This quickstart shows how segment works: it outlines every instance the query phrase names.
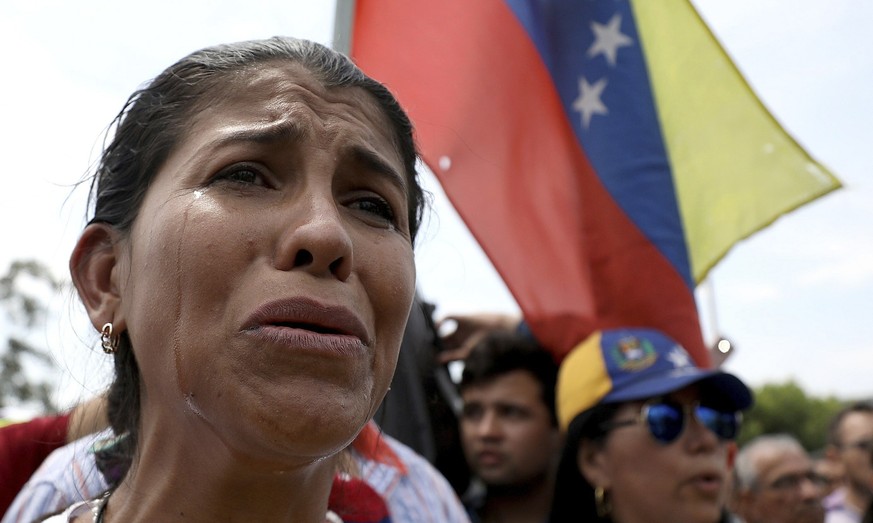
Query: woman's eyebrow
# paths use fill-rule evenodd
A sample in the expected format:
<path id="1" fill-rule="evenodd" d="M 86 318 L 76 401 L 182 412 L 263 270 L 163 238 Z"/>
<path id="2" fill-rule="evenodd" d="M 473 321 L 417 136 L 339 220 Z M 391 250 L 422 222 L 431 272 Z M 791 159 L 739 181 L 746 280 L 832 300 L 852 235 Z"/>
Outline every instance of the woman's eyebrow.
<path id="1" fill-rule="evenodd" d="M 349 152 L 351 157 L 354 161 L 364 165 L 369 170 L 387 180 L 405 193 L 407 190 L 407 179 L 400 173 L 386 160 L 381 155 L 369 148 L 358 145 L 351 145 Z"/>
<path id="2" fill-rule="evenodd" d="M 245 126 L 229 129 L 221 136 L 210 142 L 206 148 L 212 149 L 236 143 L 247 143 L 270 144 L 285 141 L 299 141 L 306 138 L 310 131 L 304 126 L 292 121 L 284 121 L 276 124 L 257 126 Z M 399 172 L 380 154 L 368 147 L 361 145 L 354 144 L 349 147 L 347 154 L 354 161 L 361 164 L 370 171 L 386 179 L 402 191 L 407 192 L 407 179 Z"/>
<path id="3" fill-rule="evenodd" d="M 303 126 L 293 121 L 283 121 L 277 123 L 271 124 L 252 126 L 251 125 L 228 129 L 223 135 L 210 143 L 210 147 L 218 147 L 234 143 L 247 142 L 262 144 L 267 144 L 285 141 L 299 141 L 307 136 L 308 130 Z"/>

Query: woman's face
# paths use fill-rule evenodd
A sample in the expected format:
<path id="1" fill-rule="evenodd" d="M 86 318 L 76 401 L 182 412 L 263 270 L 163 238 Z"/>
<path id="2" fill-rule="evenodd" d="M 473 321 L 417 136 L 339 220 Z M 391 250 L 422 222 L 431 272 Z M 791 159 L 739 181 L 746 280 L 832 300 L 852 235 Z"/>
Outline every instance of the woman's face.
<path id="1" fill-rule="evenodd" d="M 616 428 L 609 433 L 602 447 L 598 447 L 587 461 L 580 455 L 580 467 L 590 483 L 604 488 L 611 500 L 613 520 L 619 523 L 666 521 L 680 523 L 713 523 L 718 520 L 723 503 L 728 475 L 727 445 L 698 421 L 686 419 L 685 428 L 677 439 L 668 444 L 661 444 L 653 438 L 644 424 L 636 423 Z M 697 388 L 692 386 L 667 396 L 668 401 L 689 406 L 700 399 Z M 638 417 L 643 402 L 632 402 L 622 406 L 613 419 L 617 423 Z"/>
<path id="2" fill-rule="evenodd" d="M 343 448 L 372 416 L 389 386 L 414 291 L 415 274 L 407 211 L 407 180 L 388 120 L 368 94 L 359 89 L 326 89 L 302 66 L 277 61 L 239 75 L 234 86 L 200 112 L 155 177 L 129 236 L 116 280 L 121 290 L 120 312 L 141 369 L 143 384 L 143 431 L 208 432 L 234 451 L 274 461 L 279 450 L 290 463 L 316 459 Z"/>

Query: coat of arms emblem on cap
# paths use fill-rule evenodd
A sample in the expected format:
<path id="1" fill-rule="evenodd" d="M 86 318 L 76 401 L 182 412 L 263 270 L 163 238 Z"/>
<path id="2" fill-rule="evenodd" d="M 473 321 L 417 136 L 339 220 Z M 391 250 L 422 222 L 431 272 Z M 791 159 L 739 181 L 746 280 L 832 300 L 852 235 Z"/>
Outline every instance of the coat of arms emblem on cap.
<path id="1" fill-rule="evenodd" d="M 619 339 L 616 344 L 610 351 L 614 360 L 620 369 L 624 371 L 639 371 L 650 367 L 657 359 L 657 354 L 650 341 L 633 336 L 626 336 Z"/>

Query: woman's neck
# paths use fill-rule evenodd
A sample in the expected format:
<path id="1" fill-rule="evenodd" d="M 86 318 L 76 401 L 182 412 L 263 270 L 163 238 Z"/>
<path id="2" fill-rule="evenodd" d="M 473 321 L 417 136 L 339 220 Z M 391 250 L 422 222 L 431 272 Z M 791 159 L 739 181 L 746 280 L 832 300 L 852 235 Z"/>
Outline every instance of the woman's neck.
<path id="1" fill-rule="evenodd" d="M 228 448 L 212 431 L 191 427 L 194 432 L 183 437 L 157 429 L 141 436 L 136 458 L 127 475 L 110 498 L 105 515 L 104 522 L 165 521 L 209 522 L 216 521 L 286 521 L 323 523 L 337 460 L 336 456 L 318 460 L 303 459 L 279 468 L 275 463 L 259 461 Z"/>

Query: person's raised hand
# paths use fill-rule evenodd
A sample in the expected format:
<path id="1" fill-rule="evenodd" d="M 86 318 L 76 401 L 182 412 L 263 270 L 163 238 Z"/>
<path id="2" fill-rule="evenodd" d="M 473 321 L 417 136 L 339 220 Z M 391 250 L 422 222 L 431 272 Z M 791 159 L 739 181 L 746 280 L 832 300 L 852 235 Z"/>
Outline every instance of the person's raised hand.
<path id="1" fill-rule="evenodd" d="M 454 361 L 466 359 L 473 347 L 477 344 L 489 333 L 495 331 L 512 331 L 518 328 L 522 318 L 514 315 L 493 313 L 479 313 L 473 314 L 450 315 L 437 322 L 437 328 L 441 338 L 443 349 L 437 356 L 439 363 L 444 364 Z"/>

